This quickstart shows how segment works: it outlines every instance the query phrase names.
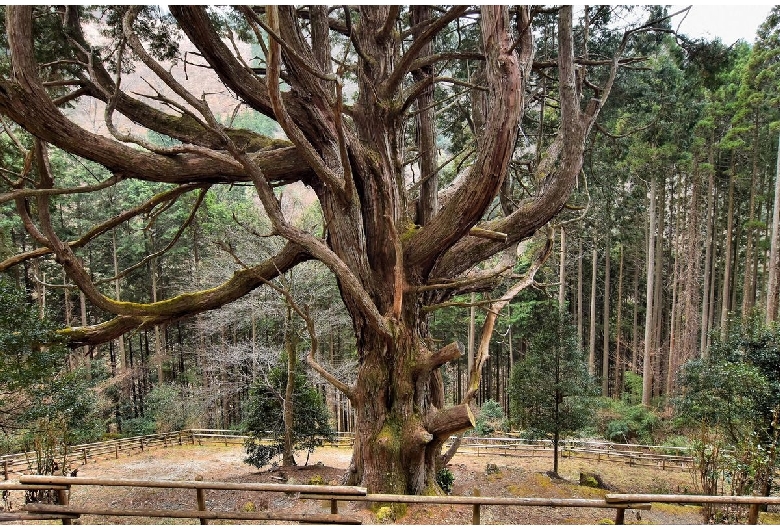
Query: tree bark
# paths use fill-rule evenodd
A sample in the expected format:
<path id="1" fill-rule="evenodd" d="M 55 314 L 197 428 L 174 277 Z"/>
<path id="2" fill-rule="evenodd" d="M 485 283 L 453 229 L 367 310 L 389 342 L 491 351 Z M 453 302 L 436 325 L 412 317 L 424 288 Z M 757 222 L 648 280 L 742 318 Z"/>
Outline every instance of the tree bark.
<path id="1" fill-rule="evenodd" d="M 417 224 L 423 226 L 429 223 L 438 211 L 438 191 L 439 187 L 437 169 L 437 150 L 434 125 L 435 119 L 434 92 L 435 84 L 432 80 L 434 74 L 432 64 L 412 72 L 412 76 L 416 83 L 425 83 L 425 87 L 416 99 L 417 111 L 417 130 L 420 161 L 419 165 L 421 182 L 417 216 Z M 411 16 L 413 27 L 423 28 L 423 22 L 432 18 L 433 12 L 430 6 L 416 5 L 411 8 Z M 432 41 L 427 41 L 420 49 L 421 56 L 430 56 L 433 52 L 433 45 Z M 419 37 L 422 30 L 418 29 L 415 37 Z"/>
<path id="2" fill-rule="evenodd" d="M 660 396 L 663 380 L 661 370 L 662 357 L 660 353 L 662 349 L 664 326 L 664 292 L 662 279 L 664 271 L 664 239 L 666 216 L 665 217 L 667 190 L 666 181 L 662 179 L 660 188 L 659 203 L 657 210 L 657 233 L 655 237 L 655 254 L 653 307 L 652 328 L 653 337 L 652 342 L 654 348 L 653 353 L 652 382 L 651 396 Z"/>
<path id="3" fill-rule="evenodd" d="M 635 262 L 633 280 L 633 286 L 632 290 L 633 294 L 633 313 L 632 324 L 631 369 L 634 373 L 638 373 L 639 330 L 638 326 L 639 318 L 639 281 L 640 265 Z"/>
<path id="4" fill-rule="evenodd" d="M 700 317 L 697 313 L 702 286 L 706 289 L 708 283 L 700 281 L 701 261 L 701 192 L 701 179 L 698 159 L 694 158 L 694 169 L 692 177 L 687 227 L 685 235 L 686 248 L 682 249 L 685 257 L 684 272 L 684 297 L 682 311 L 682 339 L 680 345 L 681 356 L 675 370 L 681 365 L 699 356 L 697 350 L 699 335 L 701 331 Z"/>

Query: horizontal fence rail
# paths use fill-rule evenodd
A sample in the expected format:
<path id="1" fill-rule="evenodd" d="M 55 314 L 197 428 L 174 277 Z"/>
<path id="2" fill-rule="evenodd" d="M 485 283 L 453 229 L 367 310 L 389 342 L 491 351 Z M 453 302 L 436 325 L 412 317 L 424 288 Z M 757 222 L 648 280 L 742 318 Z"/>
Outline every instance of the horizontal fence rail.
<path id="1" fill-rule="evenodd" d="M 331 514 L 338 514 L 338 502 L 350 501 L 355 502 L 390 503 L 413 503 L 447 505 L 472 505 L 472 524 L 477 525 L 481 524 L 481 507 L 488 505 L 548 507 L 573 507 L 607 509 L 616 509 L 615 524 L 624 524 L 624 517 L 625 509 L 647 510 L 651 508 L 650 504 L 644 503 L 608 503 L 602 499 L 562 498 L 524 498 L 502 497 L 460 496 L 423 496 L 379 494 L 369 494 L 361 497 L 347 496 L 338 497 L 326 494 L 302 494 L 301 499 L 322 500 L 331 500 Z"/>

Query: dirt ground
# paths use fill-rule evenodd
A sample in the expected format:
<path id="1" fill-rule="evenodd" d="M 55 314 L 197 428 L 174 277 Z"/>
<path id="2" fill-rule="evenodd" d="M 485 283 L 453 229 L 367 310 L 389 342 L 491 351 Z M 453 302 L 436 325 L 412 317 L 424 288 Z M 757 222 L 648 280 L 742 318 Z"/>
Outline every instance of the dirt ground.
<path id="1" fill-rule="evenodd" d="M 614 462 L 568 458 L 562 458 L 559 472 L 562 479 L 552 479 L 545 472 L 552 468 L 551 456 L 526 457 L 466 454 L 458 453 L 449 466 L 455 477 L 452 494 L 457 495 L 580 498 L 603 498 L 605 490 L 578 485 L 580 472 L 598 473 L 613 492 L 636 493 L 673 493 L 695 492 L 690 471 L 634 467 Z M 202 446 L 183 445 L 149 451 L 116 459 L 89 463 L 78 468 L 78 477 L 190 480 L 237 482 L 281 482 L 305 484 L 320 480 L 332 484 L 339 484 L 351 457 L 351 448 L 321 448 L 311 455 L 308 466 L 259 470 L 243 462 L 243 446 L 206 445 Z M 73 486 L 70 505 L 142 509 L 196 509 L 195 491 L 85 486 Z M 482 524 L 591 524 L 608 523 L 615 518 L 615 510 L 605 509 L 492 506 L 482 506 Z M 206 507 L 211 510 L 236 511 L 281 511 L 291 513 L 329 513 L 329 502 L 299 499 L 297 495 L 276 493 L 220 491 L 206 491 Z M 472 506 L 412 504 L 398 510 L 395 520 L 377 520 L 377 508 L 356 502 L 340 502 L 339 513 L 359 518 L 365 524 L 471 524 Z M 702 524 L 699 507 L 654 504 L 649 511 L 626 510 L 626 524 Z M 196 524 L 197 520 L 105 517 L 84 515 L 79 524 Z M 497 465 L 498 473 L 486 474 L 487 464 Z M 299 455 L 298 463 L 303 465 L 306 455 Z"/>

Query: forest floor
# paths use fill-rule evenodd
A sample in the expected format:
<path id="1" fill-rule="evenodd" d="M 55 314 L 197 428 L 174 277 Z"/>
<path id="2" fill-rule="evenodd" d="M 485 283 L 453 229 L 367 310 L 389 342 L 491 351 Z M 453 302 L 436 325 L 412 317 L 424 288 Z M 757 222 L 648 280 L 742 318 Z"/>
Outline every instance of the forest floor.
<path id="1" fill-rule="evenodd" d="M 552 468 L 551 457 L 496 456 L 458 453 L 449 466 L 455 477 L 453 495 L 473 495 L 477 489 L 480 496 L 584 498 L 602 498 L 607 491 L 579 485 L 580 472 L 597 473 L 613 492 L 634 493 L 682 493 L 694 491 L 691 471 L 632 467 L 622 463 L 562 457 L 559 472 L 561 479 L 552 479 L 546 472 Z M 185 445 L 158 449 L 116 459 L 88 463 L 79 467 L 77 477 L 125 478 L 159 480 L 194 480 L 234 482 L 280 482 L 275 477 L 285 476 L 288 483 L 307 484 L 316 476 L 331 484 L 338 484 L 350 462 L 351 448 L 320 448 L 311 455 L 308 466 L 290 467 L 259 470 L 243 462 L 243 446 Z M 196 509 L 195 491 L 89 486 L 74 486 L 70 503 L 75 506 L 145 509 Z M 615 518 L 615 509 L 483 506 L 481 516 L 482 524 L 608 524 Z M 275 493 L 208 490 L 206 494 L 207 509 L 224 511 L 281 511 L 289 513 L 329 513 L 328 501 L 302 500 L 298 496 Z M 470 524 L 473 507 L 466 505 L 409 504 L 393 524 Z M 698 507 L 654 504 L 649 511 L 626 510 L 626 524 L 702 524 L 702 516 Z M 78 524 L 195 524 L 196 520 L 111 517 L 83 515 Z M 376 513 L 367 503 L 340 502 L 339 513 L 360 519 L 365 524 L 378 524 Z M 762 523 L 779 524 L 780 518 L 776 514 L 762 514 Z M 486 464 L 496 464 L 499 473 L 486 474 Z M 298 463 L 303 465 L 306 455 L 299 455 Z"/>

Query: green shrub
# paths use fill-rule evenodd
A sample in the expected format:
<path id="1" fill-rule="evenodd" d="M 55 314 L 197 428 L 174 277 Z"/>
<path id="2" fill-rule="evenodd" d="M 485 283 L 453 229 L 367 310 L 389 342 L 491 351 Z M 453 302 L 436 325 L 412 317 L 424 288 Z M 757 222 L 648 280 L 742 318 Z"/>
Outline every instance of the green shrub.
<path id="1" fill-rule="evenodd" d="M 620 419 L 609 422 L 607 425 L 605 435 L 607 439 L 614 441 L 627 442 L 631 433 L 631 429 L 628 422 L 623 419 Z"/>
<path id="2" fill-rule="evenodd" d="M 640 443 L 649 444 L 653 443 L 656 435 L 659 431 L 661 426 L 661 420 L 653 411 L 640 404 L 632 405 L 625 402 L 605 398 L 600 400 L 597 416 L 597 429 L 599 434 L 608 440 L 619 443 Z"/>
<path id="3" fill-rule="evenodd" d="M 130 436 L 139 436 L 143 435 L 154 434 L 156 429 L 156 425 L 154 421 L 145 417 L 141 417 L 139 418 L 133 418 L 124 420 L 122 425 L 124 433 Z"/>
<path id="4" fill-rule="evenodd" d="M 506 420 L 504 412 L 499 403 L 492 399 L 484 402 L 477 416 L 476 423 L 473 433 L 478 436 L 488 436 L 502 429 Z"/>
<path id="5" fill-rule="evenodd" d="M 381 524 L 385 524 L 394 522 L 394 514 L 392 508 L 388 506 L 383 506 L 377 510 L 376 515 L 377 522 Z"/>
<path id="6" fill-rule="evenodd" d="M 311 485 L 325 485 L 327 484 L 324 478 L 320 475 L 314 475 L 309 479 L 308 484 Z"/>
<path id="7" fill-rule="evenodd" d="M 451 470 L 445 467 L 437 471 L 436 476 L 436 481 L 439 486 L 445 493 L 450 494 L 452 490 L 455 478 Z"/>

